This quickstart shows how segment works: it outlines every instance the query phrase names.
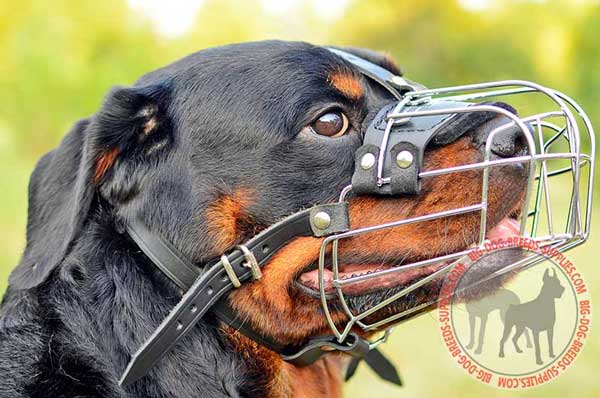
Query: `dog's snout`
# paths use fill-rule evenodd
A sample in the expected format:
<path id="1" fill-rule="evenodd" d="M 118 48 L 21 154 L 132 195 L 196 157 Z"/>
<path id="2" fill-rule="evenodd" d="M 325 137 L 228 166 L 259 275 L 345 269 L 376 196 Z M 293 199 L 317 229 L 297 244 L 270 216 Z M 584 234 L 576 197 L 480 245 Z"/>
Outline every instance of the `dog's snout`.
<path id="1" fill-rule="evenodd" d="M 525 134 L 532 134 L 531 126 L 527 126 L 529 131 L 524 131 L 517 125 L 505 117 L 498 117 L 485 123 L 477 129 L 475 139 L 484 149 L 491 134 L 491 142 L 489 142 L 491 152 L 495 155 L 505 158 L 522 155 L 527 148 Z"/>
<path id="2" fill-rule="evenodd" d="M 512 157 L 521 152 L 524 147 L 523 131 L 517 126 L 511 126 L 500 131 L 493 136 L 491 144 L 491 151 L 495 154 L 501 157 Z"/>

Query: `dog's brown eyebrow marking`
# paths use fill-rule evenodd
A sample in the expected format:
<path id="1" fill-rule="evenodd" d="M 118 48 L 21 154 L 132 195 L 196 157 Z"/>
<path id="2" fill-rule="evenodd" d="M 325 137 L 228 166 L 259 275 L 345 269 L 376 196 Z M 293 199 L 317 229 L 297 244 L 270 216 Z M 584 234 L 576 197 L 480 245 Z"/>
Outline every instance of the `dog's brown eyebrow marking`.
<path id="1" fill-rule="evenodd" d="M 347 97 L 353 100 L 360 100 L 364 95 L 364 88 L 360 77 L 348 70 L 335 70 L 329 74 L 327 82 L 338 91 Z"/>
<path id="2" fill-rule="evenodd" d="M 109 150 L 102 152 L 98 157 L 96 161 L 95 170 L 93 178 L 94 183 L 98 183 L 106 173 L 114 164 L 119 153 L 119 148 L 114 148 Z"/>

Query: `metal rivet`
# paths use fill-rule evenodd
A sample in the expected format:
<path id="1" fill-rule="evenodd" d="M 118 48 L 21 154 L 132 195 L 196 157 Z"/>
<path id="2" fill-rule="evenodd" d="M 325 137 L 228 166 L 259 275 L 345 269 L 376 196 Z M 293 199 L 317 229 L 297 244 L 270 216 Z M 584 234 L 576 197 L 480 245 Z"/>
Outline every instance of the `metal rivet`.
<path id="1" fill-rule="evenodd" d="M 410 167 L 413 163 L 414 158 L 411 152 L 407 151 L 402 151 L 397 154 L 396 158 L 396 162 L 399 167 L 404 169 Z"/>
<path id="2" fill-rule="evenodd" d="M 325 212 L 319 212 L 314 215 L 313 219 L 313 223 L 315 227 L 321 230 L 325 230 L 331 223 L 331 218 L 329 214 Z"/>
<path id="3" fill-rule="evenodd" d="M 360 162 L 360 165 L 363 170 L 367 170 L 373 167 L 375 163 L 375 155 L 369 152 L 363 155 Z"/>

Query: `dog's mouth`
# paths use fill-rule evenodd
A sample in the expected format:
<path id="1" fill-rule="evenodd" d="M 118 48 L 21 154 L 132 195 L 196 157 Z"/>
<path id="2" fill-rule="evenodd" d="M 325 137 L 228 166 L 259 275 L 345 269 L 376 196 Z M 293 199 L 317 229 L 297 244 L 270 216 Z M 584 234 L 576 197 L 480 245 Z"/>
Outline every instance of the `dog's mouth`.
<path id="1" fill-rule="evenodd" d="M 391 272 L 381 272 L 395 268 L 400 268 L 417 260 L 417 259 L 404 258 L 399 264 L 388 261 L 369 264 L 338 264 L 338 280 L 349 280 L 353 278 L 352 283 L 342 284 L 341 289 L 345 296 L 352 297 L 381 292 L 392 289 L 396 290 L 422 279 L 440 270 L 455 260 L 443 261 L 420 267 L 410 267 L 403 271 Z M 319 276 L 319 270 L 317 264 L 313 263 L 304 270 L 296 279 L 296 283 L 302 291 L 312 296 L 320 295 Z M 520 225 L 516 218 L 509 216 L 503 219 L 486 234 L 486 240 L 496 240 L 519 236 Z M 336 292 L 334 284 L 334 272 L 326 267 L 323 271 L 323 285 L 325 293 L 333 298 Z M 370 275 L 373 276 L 360 280 L 356 278 Z"/>

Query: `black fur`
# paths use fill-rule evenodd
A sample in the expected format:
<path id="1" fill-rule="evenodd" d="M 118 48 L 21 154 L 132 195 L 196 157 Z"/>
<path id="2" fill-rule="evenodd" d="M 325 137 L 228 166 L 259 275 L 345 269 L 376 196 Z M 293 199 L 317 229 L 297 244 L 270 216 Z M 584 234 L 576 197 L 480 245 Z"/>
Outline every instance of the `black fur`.
<path id="1" fill-rule="evenodd" d="M 323 48 L 307 44 L 272 41 L 222 47 L 202 51 L 142 77 L 133 87 L 113 89 L 96 115 L 76 123 L 58 148 L 41 158 L 31 178 L 26 251 L 14 272 L 0 312 L 0 397 L 254 397 L 266 394 L 265 381 L 256 375 L 240 355 L 227 349 L 213 319 L 208 315 L 148 376 L 124 390 L 116 384 L 129 358 L 181 297 L 177 288 L 159 274 L 123 231 L 123 224 L 138 216 L 198 264 L 222 254 L 213 248 L 216 231 L 210 230 L 204 211 L 214 201 L 243 187 L 253 191 L 249 211 L 253 223 L 238 240 L 243 240 L 261 228 L 300 209 L 335 198 L 351 177 L 355 150 L 360 144 L 363 118 L 390 98 L 373 85 L 363 100 L 349 100 L 326 83 L 331 70 L 352 70 L 349 65 Z M 298 134 L 302 128 L 332 106 L 346 110 L 353 131 L 336 140 Z M 96 164 L 106 151 L 117 150 L 116 162 L 99 181 L 93 181 Z M 384 62 L 374 54 L 361 52 L 377 61 Z"/>

